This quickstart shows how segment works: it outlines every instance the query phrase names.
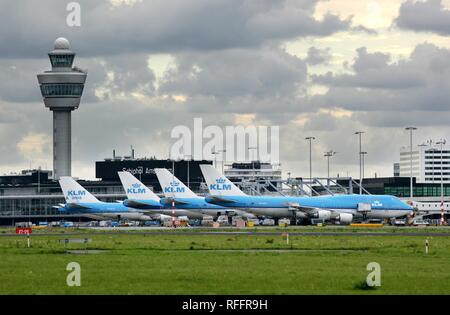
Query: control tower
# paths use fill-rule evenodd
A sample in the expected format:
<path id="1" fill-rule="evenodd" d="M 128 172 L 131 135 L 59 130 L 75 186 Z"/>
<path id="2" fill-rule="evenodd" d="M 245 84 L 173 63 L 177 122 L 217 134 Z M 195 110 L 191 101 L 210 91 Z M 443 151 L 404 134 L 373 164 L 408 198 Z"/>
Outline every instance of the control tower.
<path id="1" fill-rule="evenodd" d="M 52 67 L 52 70 L 37 75 L 45 106 L 53 112 L 53 169 L 54 179 L 58 179 L 62 176 L 71 176 L 71 112 L 79 107 L 81 97 L 87 75 L 86 72 L 76 67 L 71 67 L 76 54 L 70 50 L 70 44 L 68 40 L 64 38 L 58 38 L 54 43 L 54 50 L 48 53 Z"/>

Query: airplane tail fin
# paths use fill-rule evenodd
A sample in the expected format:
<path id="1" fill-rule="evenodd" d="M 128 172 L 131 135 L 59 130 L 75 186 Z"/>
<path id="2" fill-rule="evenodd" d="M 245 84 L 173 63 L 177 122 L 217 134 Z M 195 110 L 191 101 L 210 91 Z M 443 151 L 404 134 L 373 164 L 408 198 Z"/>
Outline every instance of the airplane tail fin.
<path id="1" fill-rule="evenodd" d="M 242 196 L 247 195 L 238 188 L 238 187 L 211 165 L 200 165 L 200 167 L 208 187 L 210 194 L 214 196 Z"/>
<path id="2" fill-rule="evenodd" d="M 197 198 L 198 196 L 193 192 L 176 177 L 168 170 L 164 168 L 155 168 L 155 172 L 157 176 L 165 196 L 165 197 L 184 198 Z"/>
<path id="3" fill-rule="evenodd" d="M 72 177 L 68 176 L 62 176 L 59 180 L 60 185 L 65 199 L 67 204 L 73 203 L 77 204 L 82 203 L 99 203 L 101 202 L 83 187 L 75 181 Z"/>
<path id="4" fill-rule="evenodd" d="M 118 173 L 119 177 L 128 199 L 139 200 L 153 200 L 159 202 L 160 198 L 140 181 L 134 176 L 128 172 L 122 171 Z"/>

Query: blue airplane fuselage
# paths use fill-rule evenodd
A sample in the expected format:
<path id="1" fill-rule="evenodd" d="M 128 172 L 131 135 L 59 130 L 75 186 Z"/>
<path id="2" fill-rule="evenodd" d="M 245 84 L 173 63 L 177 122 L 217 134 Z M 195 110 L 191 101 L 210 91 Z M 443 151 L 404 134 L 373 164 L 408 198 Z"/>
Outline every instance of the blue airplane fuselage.
<path id="1" fill-rule="evenodd" d="M 412 214 L 413 208 L 396 197 L 387 195 L 333 195 L 331 196 L 305 197 L 263 196 L 210 196 L 206 197 L 206 201 L 214 204 L 241 209 L 252 209 L 251 212 L 260 215 L 266 215 L 278 217 L 282 217 L 288 215 L 292 215 L 292 211 L 296 206 L 300 207 L 322 209 L 348 213 L 357 214 L 359 204 L 370 204 L 371 211 L 368 217 L 378 218 L 395 217 Z"/>

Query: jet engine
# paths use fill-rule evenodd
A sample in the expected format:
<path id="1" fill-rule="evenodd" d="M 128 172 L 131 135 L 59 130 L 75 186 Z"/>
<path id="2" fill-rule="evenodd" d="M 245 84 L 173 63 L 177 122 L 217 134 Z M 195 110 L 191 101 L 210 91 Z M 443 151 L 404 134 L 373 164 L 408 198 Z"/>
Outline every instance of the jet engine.
<path id="1" fill-rule="evenodd" d="M 320 219 L 325 220 L 325 221 L 330 220 L 331 216 L 331 212 L 327 210 L 318 210 L 316 214 L 315 212 L 314 218 L 316 218 Z"/>
<path id="2" fill-rule="evenodd" d="M 295 214 L 296 218 L 300 219 L 304 219 L 308 218 L 308 215 L 305 213 L 301 211 L 296 211 Z"/>
<path id="3" fill-rule="evenodd" d="M 338 219 L 341 224 L 349 224 L 351 223 L 353 219 L 353 215 L 349 213 L 341 213 L 338 215 Z"/>

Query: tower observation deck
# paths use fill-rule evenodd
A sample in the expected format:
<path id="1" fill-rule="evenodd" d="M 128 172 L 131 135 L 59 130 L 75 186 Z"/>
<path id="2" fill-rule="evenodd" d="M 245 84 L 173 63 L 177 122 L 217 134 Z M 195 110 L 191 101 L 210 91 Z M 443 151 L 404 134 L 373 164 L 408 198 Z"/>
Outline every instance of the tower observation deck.
<path id="1" fill-rule="evenodd" d="M 71 176 L 71 112 L 79 107 L 81 97 L 87 75 L 85 71 L 72 66 L 75 55 L 70 49 L 70 44 L 68 40 L 64 38 L 57 38 L 54 44 L 54 50 L 48 53 L 52 67 L 52 70 L 37 75 L 45 106 L 53 112 L 53 169 L 54 179 L 58 179 L 62 176 Z"/>

